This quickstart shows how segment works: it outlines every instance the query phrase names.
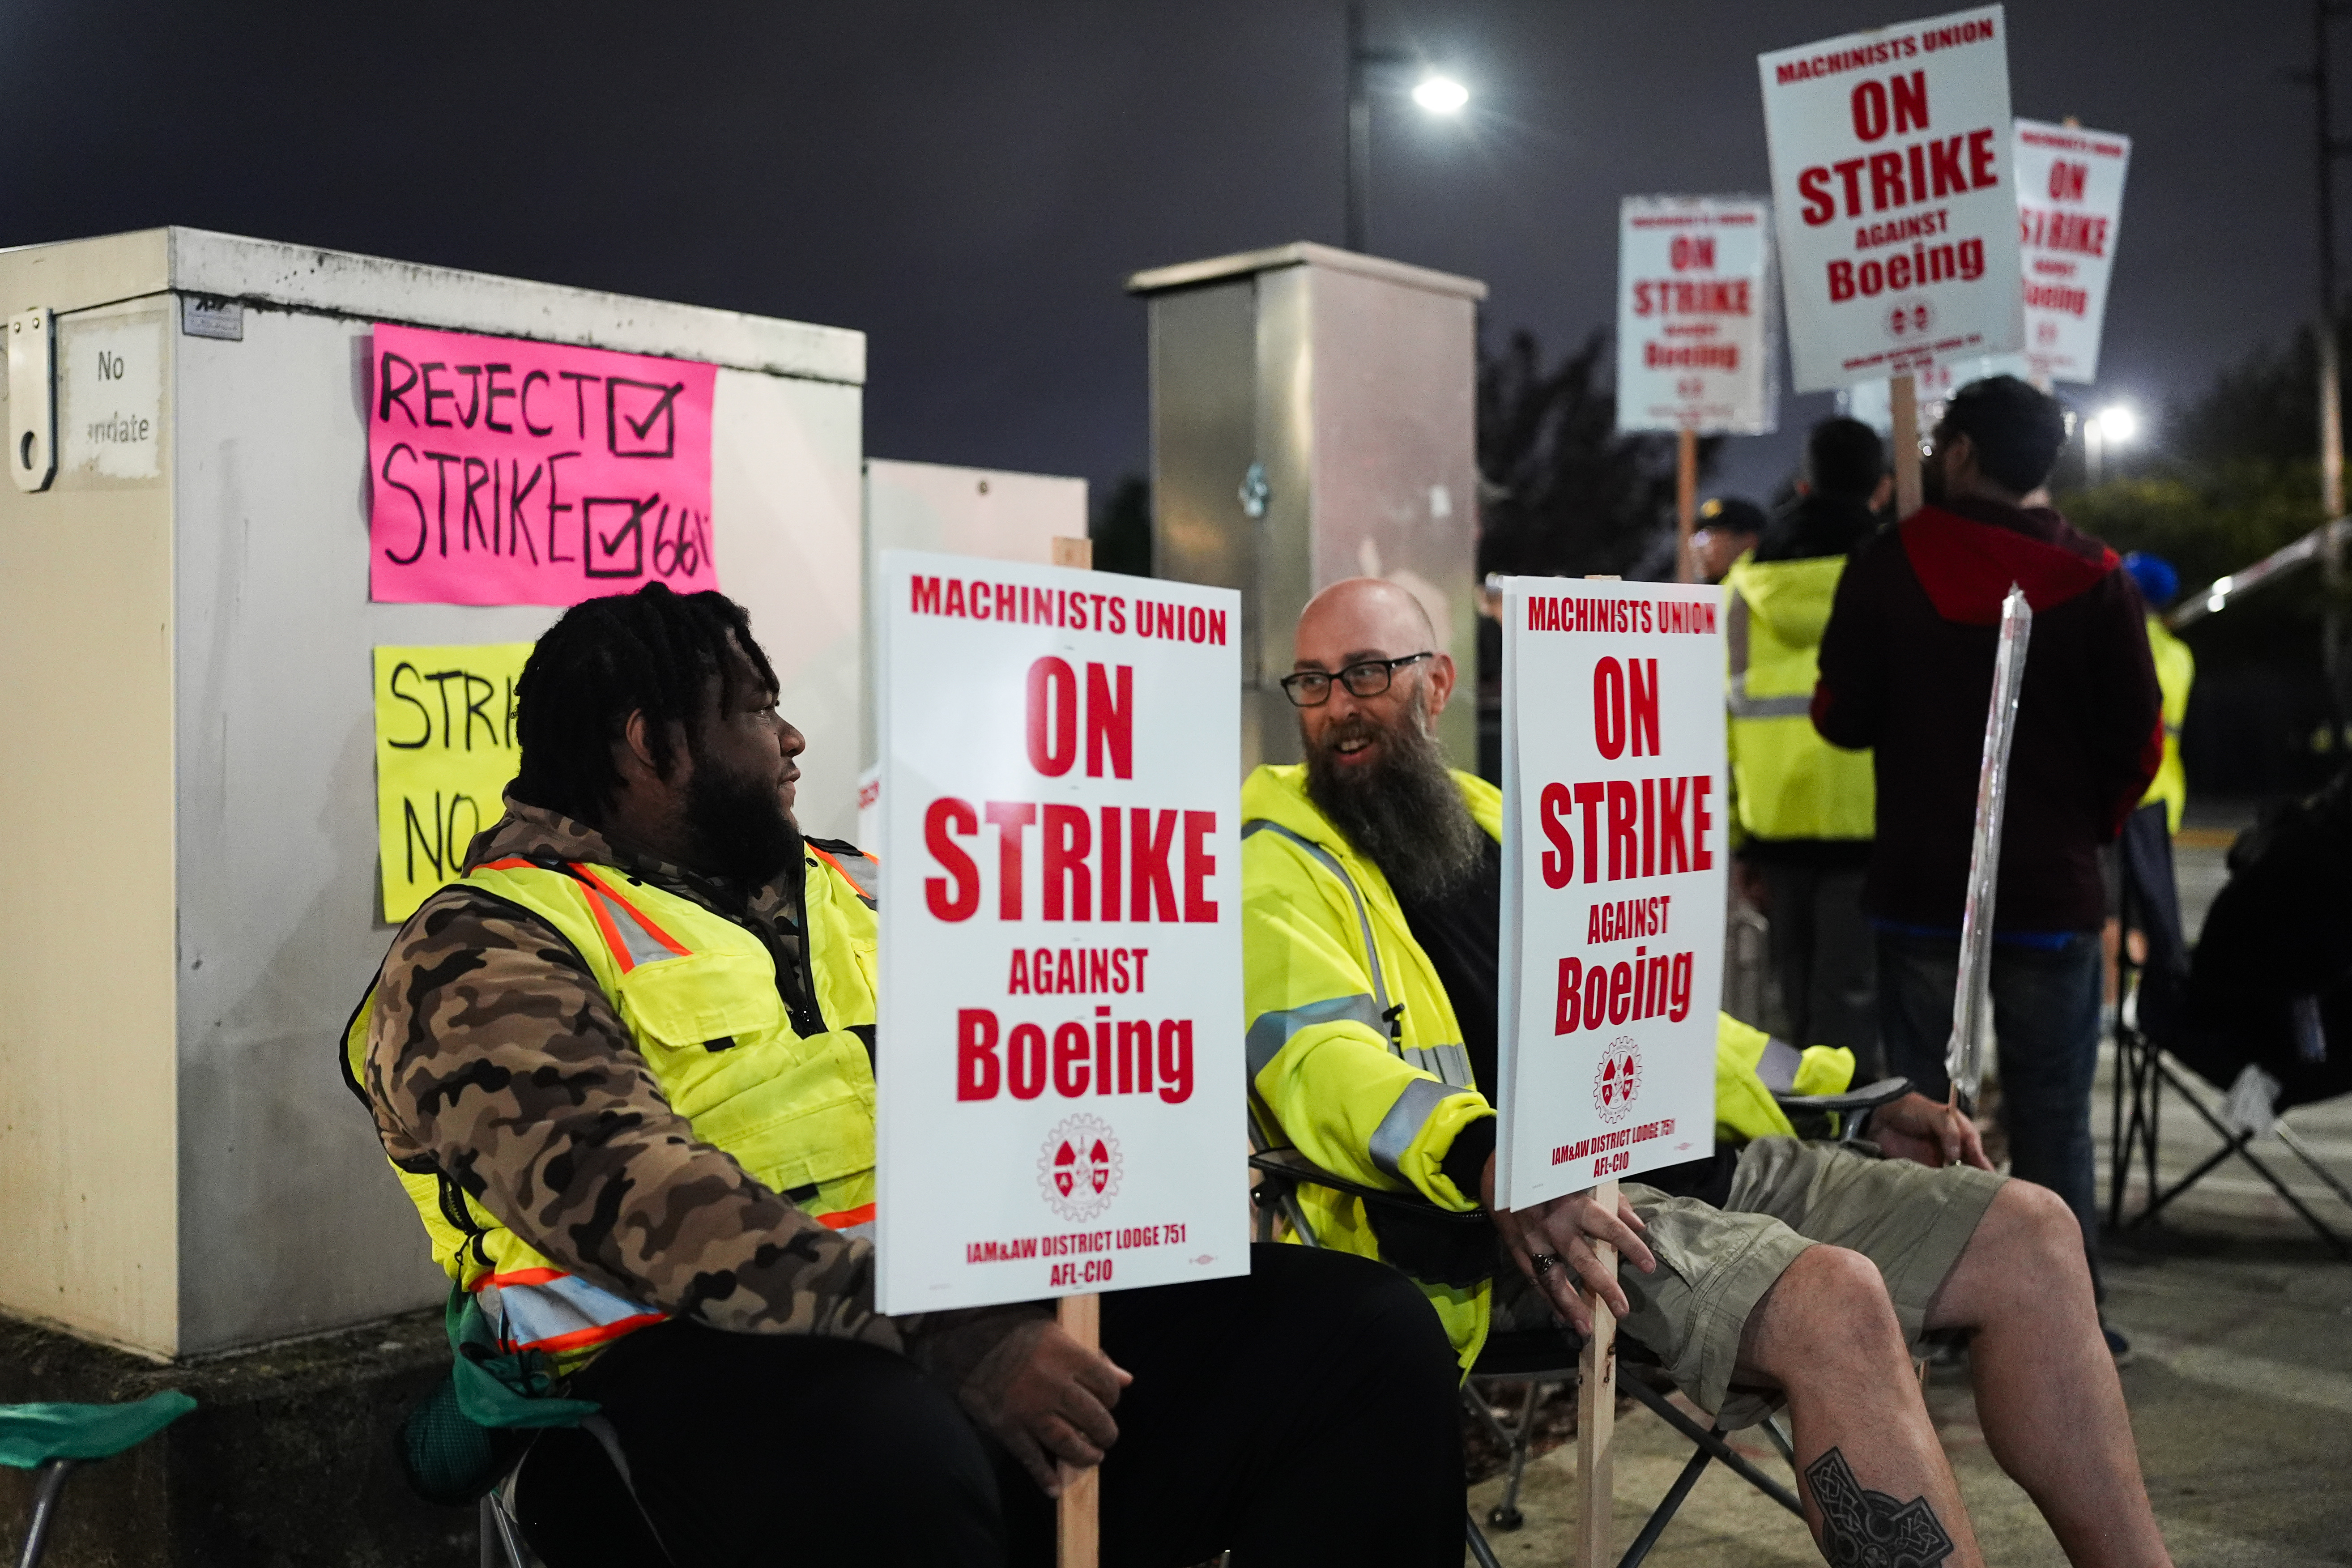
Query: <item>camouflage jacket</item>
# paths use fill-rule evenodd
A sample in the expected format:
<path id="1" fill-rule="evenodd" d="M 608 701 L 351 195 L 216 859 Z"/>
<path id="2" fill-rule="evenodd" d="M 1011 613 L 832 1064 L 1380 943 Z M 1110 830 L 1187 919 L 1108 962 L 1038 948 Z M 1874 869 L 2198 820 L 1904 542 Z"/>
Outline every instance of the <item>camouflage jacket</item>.
<path id="1" fill-rule="evenodd" d="M 873 1245 L 827 1230 L 697 1135 L 665 1098 L 633 1038 L 580 955 L 546 923 L 458 883 L 437 891 L 406 921 L 382 966 L 368 1041 L 365 1086 L 381 1141 L 395 1162 L 428 1158 L 520 1237 L 560 1266 L 653 1308 L 730 1331 L 856 1338 L 894 1349 L 928 1337 L 926 1362 L 954 1383 L 1032 1309 L 943 1318 L 892 1320 L 875 1312 Z M 761 936 L 776 958 L 779 987 L 796 1021 L 811 1016 L 798 914 L 805 862 L 749 893 L 607 840 L 583 823 L 508 798 L 504 818 L 472 842 L 466 865 L 516 856 L 606 863 L 719 913 Z"/>

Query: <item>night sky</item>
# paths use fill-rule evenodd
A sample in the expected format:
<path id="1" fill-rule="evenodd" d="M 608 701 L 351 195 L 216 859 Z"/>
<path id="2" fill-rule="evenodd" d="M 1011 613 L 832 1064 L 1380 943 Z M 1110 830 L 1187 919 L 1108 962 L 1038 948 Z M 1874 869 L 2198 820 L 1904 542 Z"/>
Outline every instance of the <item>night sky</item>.
<path id="1" fill-rule="evenodd" d="M 0 243 L 23 244 L 175 223 L 851 327 L 869 334 L 868 451 L 877 455 L 1082 475 L 1100 487 L 1147 464 L 1144 311 L 1119 286 L 1137 268 L 1302 239 L 1340 241 L 1344 21 L 1339 0 L 1068 0 L 1060 4 L 468 5 L 143 6 L 95 0 L 13 0 L 0 49 Z M 1488 281 L 1487 338 L 1529 327 L 1557 353 L 1612 317 L 1618 197 L 1628 193 L 1765 192 L 1769 183 L 1754 58 L 1759 52 L 1933 13 L 1835 0 L 1588 5 L 1540 0 L 1373 5 L 1372 37 L 1452 67 L 1475 94 L 1462 120 L 1430 120 L 1389 79 L 1377 100 L 1371 250 Z M 2310 5 L 2281 0 L 2157 4 L 2027 1 L 2009 6 L 2012 100 L 2019 114 L 2130 134 L 2134 148 L 2099 388 L 2148 407 L 2202 390 L 2216 369 L 2286 333 L 2316 306 L 2312 94 L 2283 73 L 2309 64 Z M 1780 436 L 1729 441 L 1717 489 L 1769 489 L 1828 398 L 1782 399 Z"/>

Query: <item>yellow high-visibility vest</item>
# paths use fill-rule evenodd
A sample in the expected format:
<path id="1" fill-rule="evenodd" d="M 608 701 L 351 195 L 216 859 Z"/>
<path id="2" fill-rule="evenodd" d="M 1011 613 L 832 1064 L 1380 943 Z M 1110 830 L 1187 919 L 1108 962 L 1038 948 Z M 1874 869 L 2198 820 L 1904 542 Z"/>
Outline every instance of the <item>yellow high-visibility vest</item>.
<path id="1" fill-rule="evenodd" d="M 837 1233 L 868 1234 L 875 1214 L 874 1079 L 866 1046 L 853 1027 L 876 1021 L 876 916 L 864 890 L 874 886 L 873 862 L 810 847 L 814 862 L 804 880 L 806 950 L 814 994 L 829 1032 L 806 1039 L 796 1034 L 777 985 L 773 958 L 757 934 L 699 905 L 602 865 L 506 859 L 478 866 L 464 880 L 543 919 L 577 950 L 635 1039 L 662 1093 L 702 1141 L 732 1155 L 752 1177 Z M 436 1261 L 460 1288 L 478 1294 L 510 1347 L 551 1352 L 565 1370 L 598 1348 L 665 1315 L 564 1270 L 526 1243 L 443 1173 L 393 1167 L 417 1210 Z M 345 1031 L 346 1079 L 362 1095 L 373 984 Z"/>
<path id="2" fill-rule="evenodd" d="M 1818 650 L 1846 557 L 1832 556 L 1758 563 L 1750 555 L 1741 557 L 1726 578 L 1727 752 L 1735 818 L 1743 837 L 1769 840 L 1869 840 L 1874 836 L 1874 784 L 1872 753 L 1833 748 L 1813 729 L 1809 713 L 1818 677 Z"/>
<path id="3" fill-rule="evenodd" d="M 1458 1191 L 1441 1165 L 1457 1133 L 1491 1112 L 1489 1097 L 1475 1084 L 1452 1003 L 1381 871 L 1355 849 L 1306 795 L 1303 766 L 1260 766 L 1244 784 L 1242 799 L 1245 1054 L 1253 1116 L 1266 1138 L 1360 1185 L 1419 1194 L 1454 1213 L 1476 1209 L 1480 1194 Z M 1771 1098 L 1773 1090 L 1829 1094 L 1847 1088 L 1854 1068 L 1851 1052 L 1817 1047 L 1799 1053 L 1725 1016 L 1718 1022 L 1717 1113 L 1719 1137 L 1731 1143 L 1793 1131 Z M 1297 1197 L 1322 1246 L 1379 1258 L 1380 1244 L 1360 1199 L 1305 1184 Z M 1491 1284 L 1460 1287 L 1415 1279 L 1443 1321 L 1466 1373 L 1484 1343 L 1490 1317 Z M 1502 795 L 1492 784 L 1459 771 L 1453 774 L 1474 817 L 1491 837 L 1501 838 Z"/>
<path id="4" fill-rule="evenodd" d="M 2186 784 L 2179 742 L 2196 668 L 2193 651 L 2169 630 L 2158 616 L 2151 612 L 2146 618 L 2151 653 L 2159 683 L 2164 739 L 2161 763 L 2140 805 L 2161 802 L 2166 807 L 2168 832 L 2178 834 L 2185 808 Z"/>

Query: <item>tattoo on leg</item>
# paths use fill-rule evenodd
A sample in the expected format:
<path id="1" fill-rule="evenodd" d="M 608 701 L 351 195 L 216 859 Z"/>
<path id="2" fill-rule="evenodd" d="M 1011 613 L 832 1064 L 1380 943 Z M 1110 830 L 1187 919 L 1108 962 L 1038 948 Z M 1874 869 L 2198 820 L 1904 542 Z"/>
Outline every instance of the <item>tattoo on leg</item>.
<path id="1" fill-rule="evenodd" d="M 1839 1448 L 1831 1447 L 1803 1472 L 1823 1518 L 1820 1546 L 1832 1568 L 1936 1568 L 1952 1553 L 1956 1545 L 1922 1495 L 1906 1502 L 1861 1486 Z"/>

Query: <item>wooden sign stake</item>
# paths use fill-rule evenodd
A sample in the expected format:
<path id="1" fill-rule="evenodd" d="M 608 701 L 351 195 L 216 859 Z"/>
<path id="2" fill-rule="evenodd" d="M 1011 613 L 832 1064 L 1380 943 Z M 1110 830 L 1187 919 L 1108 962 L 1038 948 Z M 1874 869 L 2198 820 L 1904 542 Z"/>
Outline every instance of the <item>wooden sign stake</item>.
<path id="1" fill-rule="evenodd" d="M 1057 1568 L 1097 1568 L 1099 1553 L 1100 1467 L 1077 1468 L 1065 1463 L 1059 1466 L 1062 1488 L 1057 1502 Z M 1057 1321 L 1064 1333 L 1089 1351 L 1100 1350 L 1100 1296 L 1095 1292 L 1061 1297 L 1057 1303 Z M 1052 542 L 1052 565 L 1091 571 L 1092 542 L 1088 538 L 1055 537 Z"/>
<path id="2" fill-rule="evenodd" d="M 1908 373 L 1894 375 L 1890 381 L 1890 412 L 1897 519 L 1908 517 L 1923 504 L 1920 446 L 1917 432 L 1917 406 L 1915 377 Z"/>
<path id="3" fill-rule="evenodd" d="M 1060 1466 L 1062 1490 L 1057 1502 L 1057 1568 L 1097 1568 L 1099 1546 L 1100 1467 L 1077 1468 L 1065 1463 Z M 1094 1292 L 1062 1297 L 1057 1302 L 1057 1319 L 1062 1331 L 1088 1350 L 1100 1350 L 1100 1296 Z"/>
<path id="4" fill-rule="evenodd" d="M 1696 434 L 1687 426 L 1677 432 L 1677 531 L 1676 582 L 1692 583 L 1699 581 L 1692 544 L 1696 514 Z"/>
<path id="5" fill-rule="evenodd" d="M 1580 1354 L 1577 1429 L 1580 1507 L 1572 1553 L 1574 1568 L 1608 1568 L 1613 1562 L 1611 1546 L 1613 1503 L 1613 1422 L 1616 1382 L 1615 1321 L 1608 1306 L 1594 1292 L 1583 1291 L 1594 1322 Z M 1596 1184 L 1591 1196 L 1609 1212 L 1616 1212 L 1620 1182 L 1612 1177 Z M 1591 1244 L 1604 1266 L 1614 1272 L 1618 1257 L 1612 1246 L 1596 1240 Z"/>

